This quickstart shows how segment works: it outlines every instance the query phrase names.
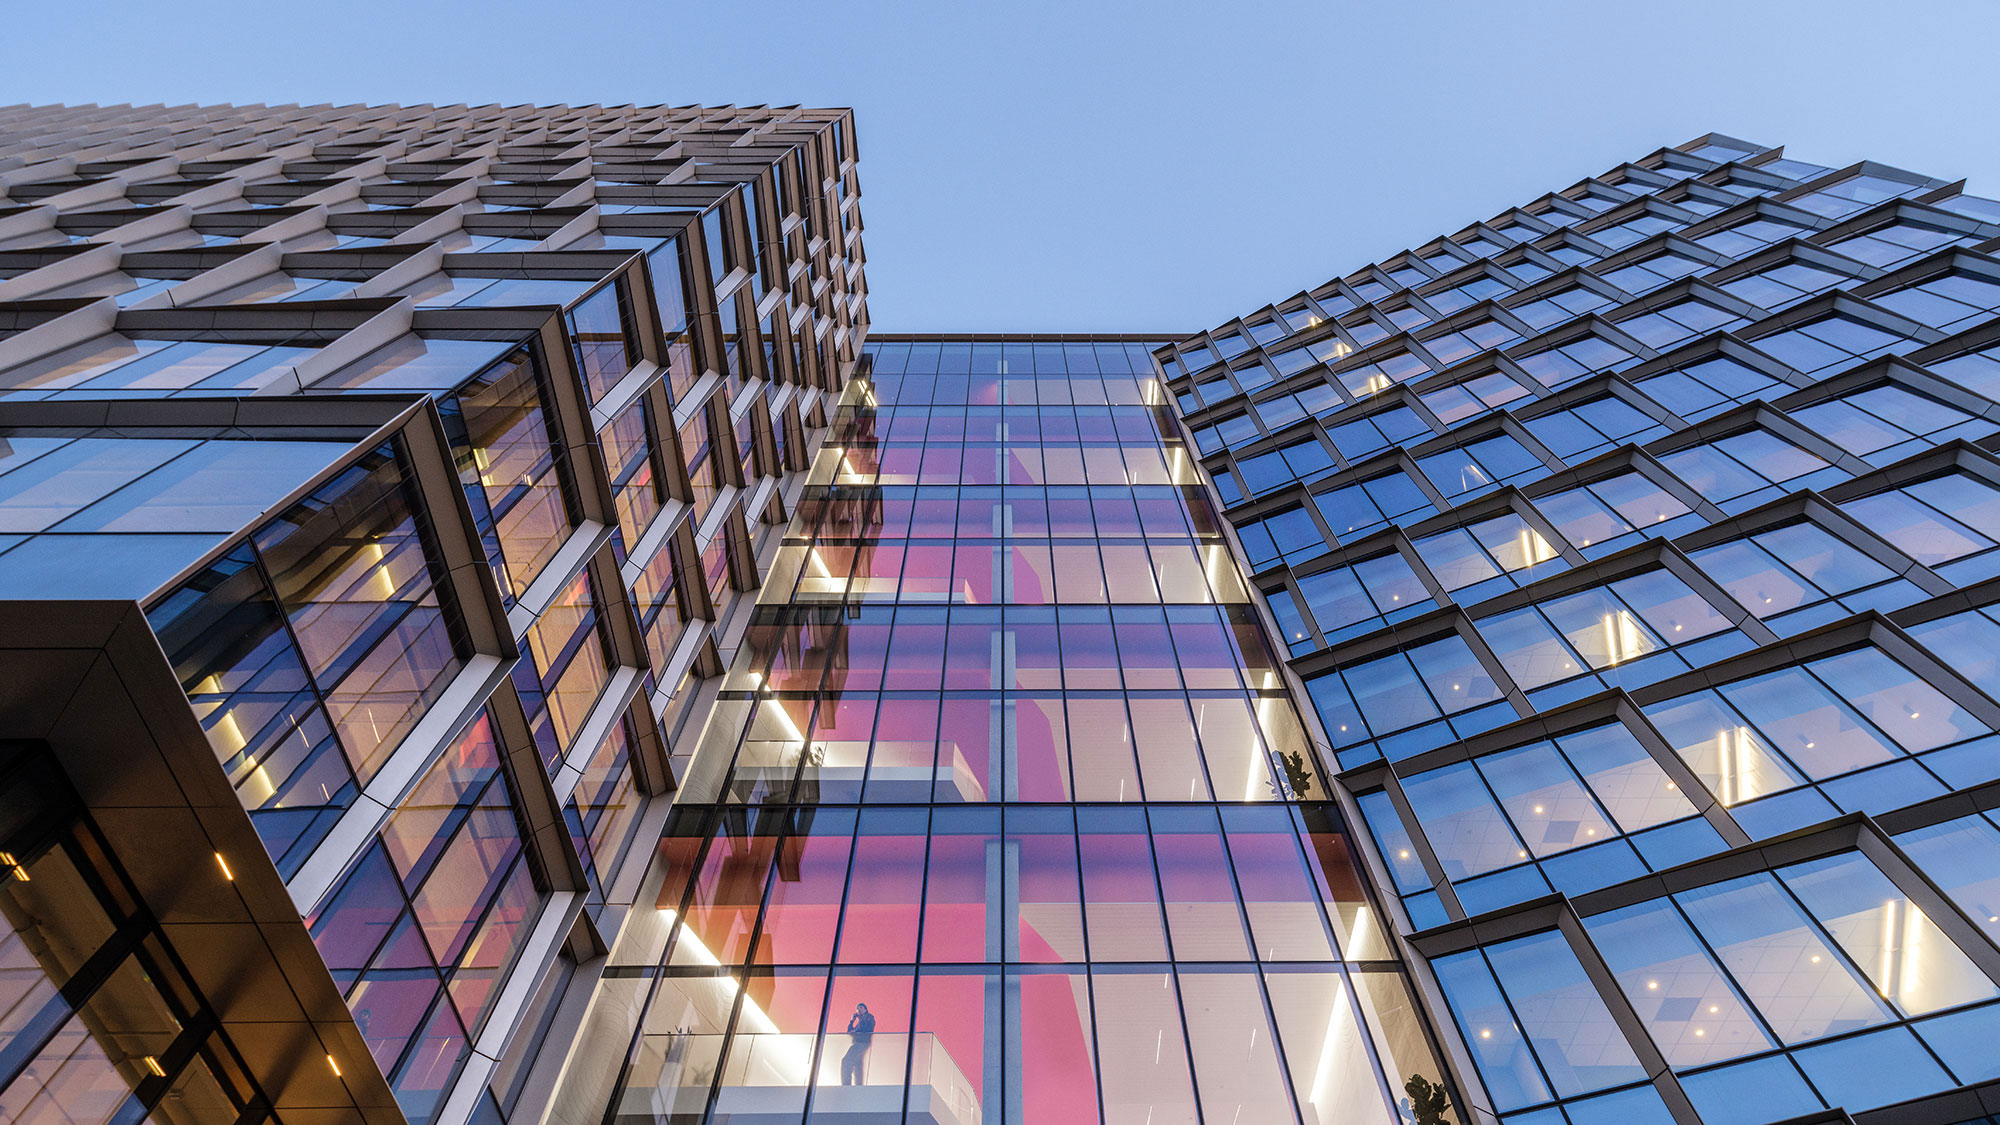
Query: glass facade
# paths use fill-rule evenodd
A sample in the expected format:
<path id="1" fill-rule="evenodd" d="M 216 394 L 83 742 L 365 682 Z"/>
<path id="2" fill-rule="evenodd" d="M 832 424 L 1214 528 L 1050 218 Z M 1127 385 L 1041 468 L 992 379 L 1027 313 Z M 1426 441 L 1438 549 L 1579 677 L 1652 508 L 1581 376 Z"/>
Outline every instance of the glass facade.
<path id="1" fill-rule="evenodd" d="M 521 832 L 501 770 L 489 720 L 482 716 L 433 765 L 383 828 L 379 840 L 344 878 L 324 907 L 306 919 L 316 947 L 344 991 L 375 1061 L 390 1080 L 407 1115 L 429 1117 L 497 997 L 497 988 L 515 957 L 542 898 L 525 858 Z"/>
<path id="2" fill-rule="evenodd" d="M 1393 925 L 1428 1012 L 1457 1044 L 1464 1105 L 1512 1123 L 1767 1122 L 1834 1110 L 1834 1120 L 1955 1122 L 1969 1115 L 1936 1097 L 1990 1081 L 2000 959 L 1989 891 L 1995 758 L 1994 471 L 1990 443 L 1993 237 L 1992 206 L 1940 181 L 1868 163 L 1837 172 L 1714 136 L 1648 157 L 1431 244 L 1398 258 L 1153 353 L 1267 619 L 1286 637 L 1286 675 L 1309 699 L 1308 736 L 1340 769 L 1332 795 L 1364 825 L 1362 860 L 1393 901 Z"/>
<path id="3" fill-rule="evenodd" d="M 213 747 L 282 873 L 292 873 L 384 764 L 385 758 L 461 666 L 462 641 L 454 611 L 439 598 L 437 556 L 414 508 L 403 456 L 394 444 L 376 448 L 167 595 L 149 614 Z"/>

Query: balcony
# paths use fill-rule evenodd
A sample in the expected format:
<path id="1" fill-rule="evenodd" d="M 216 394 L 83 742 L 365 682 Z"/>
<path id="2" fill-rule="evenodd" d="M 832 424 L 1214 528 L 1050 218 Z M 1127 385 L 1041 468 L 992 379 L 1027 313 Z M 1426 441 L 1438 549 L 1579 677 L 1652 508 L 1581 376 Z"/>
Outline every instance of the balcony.
<path id="1" fill-rule="evenodd" d="M 828 1034 L 815 1069 L 812 1059 L 817 1035 L 774 1033 L 736 1034 L 722 1066 L 712 1119 L 736 1125 L 796 1125 L 804 1108 L 807 1072 L 814 1072 L 813 1120 L 855 1125 L 979 1125 L 982 1116 L 978 1094 L 933 1033 L 877 1034 L 864 1062 L 860 1085 L 841 1085 L 841 1064 L 850 1044 L 846 1034 Z M 617 1104 L 617 1122 L 701 1120 L 726 1037 L 720 1034 L 644 1035 Z M 905 1115 L 904 1066 L 908 1061 L 908 1109 Z"/>

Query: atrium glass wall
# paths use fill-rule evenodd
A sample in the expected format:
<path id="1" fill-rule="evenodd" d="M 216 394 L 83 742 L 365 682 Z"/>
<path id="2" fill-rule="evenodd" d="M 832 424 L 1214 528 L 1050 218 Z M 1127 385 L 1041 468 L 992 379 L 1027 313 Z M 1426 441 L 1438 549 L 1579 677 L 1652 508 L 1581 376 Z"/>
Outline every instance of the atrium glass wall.
<path id="1" fill-rule="evenodd" d="M 617 1120 L 810 1120 L 1199 1122 L 1218 1121 L 1394 1122 L 1405 1076 L 1441 1074 L 1335 807 L 1185 450 L 1174 438 L 1139 342 L 930 340 L 872 344 L 872 381 L 848 393 L 783 545 L 648 878 L 657 918 L 622 938 L 603 987 L 643 1011 L 613 1112 Z"/>

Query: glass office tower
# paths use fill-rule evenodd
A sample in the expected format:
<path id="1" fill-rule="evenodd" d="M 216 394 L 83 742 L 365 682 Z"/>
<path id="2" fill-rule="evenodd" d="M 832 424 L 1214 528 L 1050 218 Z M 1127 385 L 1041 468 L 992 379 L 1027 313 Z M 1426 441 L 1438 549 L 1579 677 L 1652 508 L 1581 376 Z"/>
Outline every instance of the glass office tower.
<path id="1" fill-rule="evenodd" d="M 0 600 L 0 909 L 8 920 L 0 1037 L 0 1115 L 11 1121 L 533 1121 L 547 1108 L 550 1084 L 535 1069 L 580 1022 L 579 1003 L 622 925 L 720 680 L 734 656 L 830 415 L 859 359 L 868 328 L 854 122 L 848 111 L 774 107 L 269 106 L 0 108 Z"/>
<path id="2" fill-rule="evenodd" d="M 1470 1112 L 1509 1123 L 1988 1120 L 2000 1075 L 1999 808 L 2000 437 L 2000 204 L 1954 184 L 1871 163 L 1832 169 L 1716 134 L 1639 159 L 1155 352 L 1268 623 L 1284 635 L 1287 680 L 1306 698 L 1309 730 L 1396 933 Z"/>
<path id="3" fill-rule="evenodd" d="M 2000 1098 L 2000 259 L 2000 204 L 1892 167 L 1824 168 L 1719 135 L 1655 153 L 1205 333 L 1055 337 L 870 335 L 853 115 L 798 107 L 555 106 L 0 107 L 0 915 L 0 1112 L 17 1121 L 1103 1125 L 1427 1123 L 1431 1083 L 1464 1125 L 1980 1121 Z"/>

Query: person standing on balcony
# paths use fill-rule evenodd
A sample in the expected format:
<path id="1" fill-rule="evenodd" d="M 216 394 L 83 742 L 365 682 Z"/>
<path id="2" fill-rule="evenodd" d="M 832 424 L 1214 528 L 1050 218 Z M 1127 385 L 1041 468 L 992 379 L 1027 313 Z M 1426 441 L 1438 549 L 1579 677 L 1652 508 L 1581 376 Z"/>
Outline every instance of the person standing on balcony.
<path id="1" fill-rule="evenodd" d="M 867 1055 L 871 1047 L 876 1021 L 865 1003 L 858 1003 L 845 1029 L 851 1039 L 851 1045 L 841 1061 L 842 1085 L 865 1085 L 863 1073 Z"/>

